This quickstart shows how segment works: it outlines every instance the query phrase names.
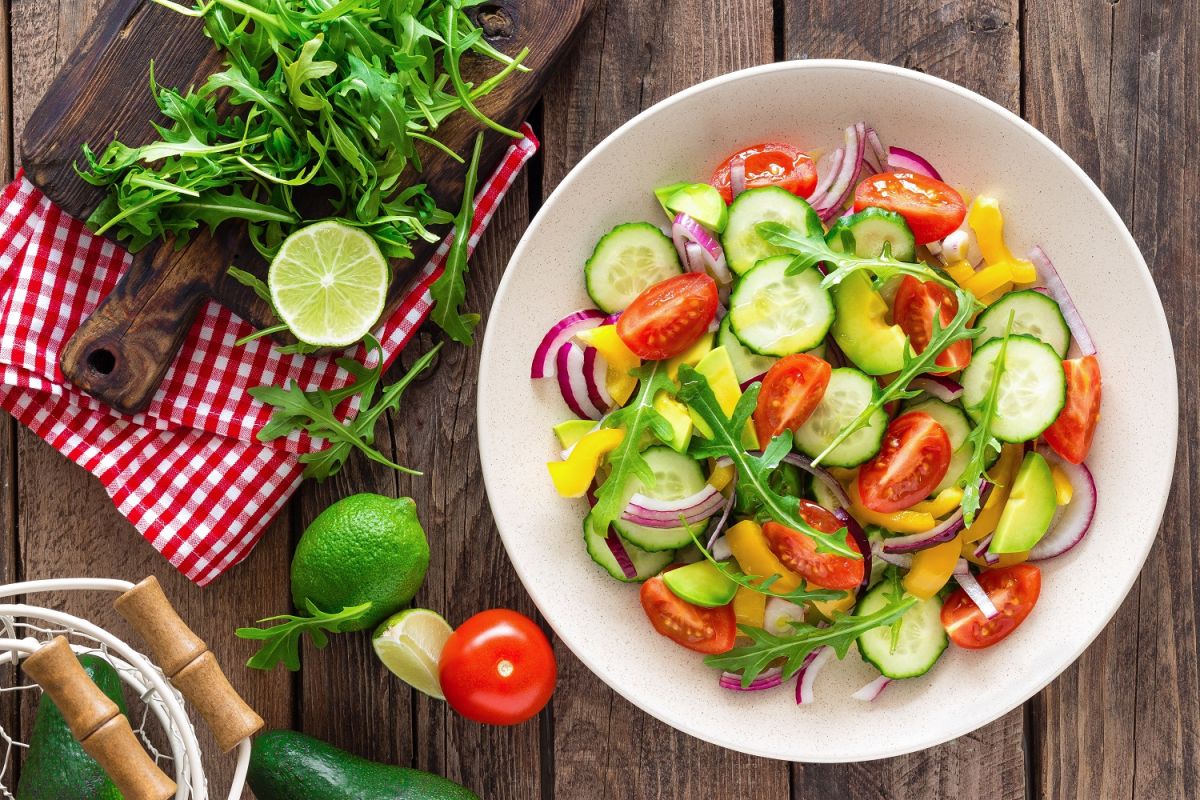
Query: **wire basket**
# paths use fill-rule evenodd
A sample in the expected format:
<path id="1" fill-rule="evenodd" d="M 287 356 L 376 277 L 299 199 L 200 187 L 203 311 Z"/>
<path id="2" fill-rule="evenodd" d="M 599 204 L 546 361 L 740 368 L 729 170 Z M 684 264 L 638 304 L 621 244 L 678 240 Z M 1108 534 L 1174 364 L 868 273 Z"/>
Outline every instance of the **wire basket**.
<path id="1" fill-rule="evenodd" d="M 121 580 L 82 578 L 32 581 L 0 585 L 0 600 L 45 592 L 82 591 L 118 593 L 117 608 L 138 631 L 156 657 L 154 661 L 108 631 L 86 620 L 48 607 L 24 603 L 0 603 L 0 666 L 26 664 L 26 668 L 0 677 L 4 683 L 15 677 L 11 685 L 0 684 L 0 693 L 11 694 L 50 692 L 71 725 L 71 700 L 79 689 L 99 693 L 94 685 L 59 689 L 39 676 L 35 681 L 30 656 L 42 652 L 38 659 L 46 659 L 50 648 L 64 649 L 64 642 L 75 655 L 90 654 L 106 660 L 141 704 L 130 707 L 127 716 L 134 749 L 139 742 L 142 753 L 123 752 L 119 761 L 129 773 L 140 758 L 143 772 L 155 769 L 174 782 L 174 795 L 162 777 L 155 785 L 150 774 L 142 786 L 157 785 L 157 790 L 136 787 L 137 780 L 123 786 L 119 772 L 89 748 L 88 737 L 80 737 L 85 748 L 106 768 L 127 800 L 137 797 L 174 798 L 178 800 L 208 800 L 209 788 L 196 731 L 184 703 L 191 700 L 237 762 L 228 798 L 241 798 L 250 756 L 250 737 L 263 723 L 227 683 L 206 647 L 177 616 L 152 577 L 137 585 Z M 0 746 L 5 750 L 0 771 L 0 797 L 14 799 L 16 762 L 28 745 L 0 724 Z M 134 598 L 126 609 L 121 604 L 125 598 Z M 205 673 L 199 682 L 188 676 Z M 213 668 L 220 680 L 213 680 Z"/>

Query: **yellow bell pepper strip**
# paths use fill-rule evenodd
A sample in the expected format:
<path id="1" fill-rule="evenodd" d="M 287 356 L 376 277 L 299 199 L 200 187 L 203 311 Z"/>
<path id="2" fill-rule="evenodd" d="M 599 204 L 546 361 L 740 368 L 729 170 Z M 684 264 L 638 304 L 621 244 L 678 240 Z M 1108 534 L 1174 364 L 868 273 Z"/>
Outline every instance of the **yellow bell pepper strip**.
<path id="1" fill-rule="evenodd" d="M 1061 468 L 1056 465 L 1051 467 L 1051 471 L 1056 493 L 1056 501 L 1057 505 L 1062 506 L 1068 505 L 1071 501 L 1073 497 L 1073 487 L 1068 476 Z"/>
<path id="2" fill-rule="evenodd" d="M 1023 457 L 1023 446 L 1008 444 L 1002 448 L 1000 457 L 988 473 L 994 485 L 987 500 L 972 524 L 962 534 L 965 542 L 977 542 L 994 532 L 1004 506 L 1007 501 L 1018 468 Z"/>
<path id="3" fill-rule="evenodd" d="M 728 529 L 726 536 L 726 541 L 743 572 L 747 575 L 765 579 L 777 574 L 781 576 L 769 586 L 772 593 L 783 594 L 794 591 L 801 585 L 802 578 L 786 568 L 770 549 L 761 527 L 755 521 L 745 520 Z"/>
<path id="4" fill-rule="evenodd" d="M 1014 285 L 1011 281 L 1003 284 L 995 290 L 978 298 L 979 302 L 985 306 L 989 306 L 1014 289 Z"/>
<path id="5" fill-rule="evenodd" d="M 963 493 L 960 488 L 953 486 L 946 488 L 933 499 L 920 502 L 907 509 L 914 512 L 931 514 L 934 518 L 940 518 L 948 514 L 959 506 Z"/>
<path id="6" fill-rule="evenodd" d="M 957 261 L 945 267 L 945 270 L 956 283 L 965 288 L 967 282 L 975 276 L 976 272 L 973 266 L 968 261 Z"/>
<path id="7" fill-rule="evenodd" d="M 547 464 L 554 485 L 559 494 L 564 497 L 583 497 L 594 480 L 602 458 L 620 444 L 625 434 L 624 430 L 619 428 L 608 428 L 596 431 L 585 436 L 577 442 L 565 461 L 551 462 Z"/>
<path id="8" fill-rule="evenodd" d="M 1003 236 L 1004 223 L 997 199 L 990 197 L 978 196 L 972 204 L 967 217 L 968 224 L 974 232 L 981 254 L 988 265 L 1008 264 L 1012 282 L 1020 284 L 1034 283 L 1037 279 L 1036 269 L 1033 264 L 1026 260 L 1015 258 L 1005 243 Z"/>
<path id="9" fill-rule="evenodd" d="M 719 491 L 723 491 L 728 486 L 734 475 L 734 468 L 731 464 L 724 466 L 714 466 L 708 479 L 708 483 Z"/>
<path id="10" fill-rule="evenodd" d="M 1013 283 L 1013 272 L 1009 263 L 1005 262 L 997 264 L 989 265 L 978 271 L 972 278 L 968 280 L 964 287 L 978 298 L 986 297 L 1005 285 Z"/>
<path id="11" fill-rule="evenodd" d="M 606 385 L 610 394 L 617 405 L 624 405 L 632 395 L 638 380 L 629 373 L 641 366 L 641 359 L 628 348 L 618 335 L 615 324 L 601 326 L 580 332 L 576 337 L 582 342 L 595 348 L 608 366 Z"/>
<path id="12" fill-rule="evenodd" d="M 740 625 L 745 625 L 758 628 L 762 628 L 764 624 L 766 595 L 744 586 L 739 586 L 732 601 L 736 622 Z"/>
<path id="13" fill-rule="evenodd" d="M 843 613 L 847 612 L 854 606 L 857 601 L 857 597 L 855 592 L 851 591 L 846 593 L 842 598 L 825 601 L 812 601 L 811 605 L 816 612 L 826 619 L 832 621 L 836 613 Z"/>
<path id="14" fill-rule="evenodd" d="M 960 535 L 951 540 L 913 553 L 912 567 L 902 580 L 902 585 L 907 592 L 924 600 L 930 599 L 942 589 L 950 579 L 963 547 Z"/>
<path id="15" fill-rule="evenodd" d="M 688 408 L 677 400 L 667 391 L 661 391 L 656 394 L 653 403 L 654 409 L 665 418 L 671 427 L 672 435 L 671 441 L 666 443 L 680 453 L 686 453 L 692 437 L 694 426 Z"/>
<path id="16" fill-rule="evenodd" d="M 879 526 L 896 533 L 920 533 L 930 530 L 936 526 L 937 522 L 933 515 L 927 512 L 918 512 L 907 510 L 886 514 L 873 511 L 863 505 L 858 489 L 857 480 L 849 482 L 847 493 L 851 502 L 851 511 L 853 516 L 860 521 Z"/>

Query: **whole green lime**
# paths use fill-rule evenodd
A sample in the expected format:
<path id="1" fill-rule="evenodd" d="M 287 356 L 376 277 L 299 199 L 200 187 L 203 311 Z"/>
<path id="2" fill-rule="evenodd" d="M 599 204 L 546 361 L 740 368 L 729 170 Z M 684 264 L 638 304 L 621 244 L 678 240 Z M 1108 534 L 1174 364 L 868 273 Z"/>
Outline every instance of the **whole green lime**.
<path id="1" fill-rule="evenodd" d="M 363 492 L 343 499 L 326 508 L 306 529 L 296 549 L 291 566 L 292 600 L 302 613 L 308 600 L 328 614 L 369 602 L 373 605 L 363 617 L 344 626 L 342 630 L 360 630 L 373 627 L 409 602 L 423 583 L 430 557 L 429 544 L 417 516 L 415 501 L 410 498 L 396 499 Z"/>

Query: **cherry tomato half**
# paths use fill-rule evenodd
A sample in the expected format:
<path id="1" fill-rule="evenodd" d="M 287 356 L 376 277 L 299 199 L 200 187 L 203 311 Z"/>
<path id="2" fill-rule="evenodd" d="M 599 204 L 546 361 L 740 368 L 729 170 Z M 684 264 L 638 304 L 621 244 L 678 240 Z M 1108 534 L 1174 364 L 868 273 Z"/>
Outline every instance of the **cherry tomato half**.
<path id="1" fill-rule="evenodd" d="M 835 554 L 817 552 L 816 544 L 811 537 L 769 520 L 763 526 L 763 533 L 770 549 L 788 569 L 802 576 L 808 584 L 830 589 L 852 590 L 860 585 L 864 576 L 865 564 L 863 559 L 853 559 Z M 827 533 L 835 532 L 843 526 L 831 512 L 816 503 L 800 499 L 800 516 L 810 525 L 820 531 Z M 847 544 L 857 552 L 861 552 L 853 538 L 847 538 Z"/>
<path id="2" fill-rule="evenodd" d="M 783 358 L 770 367 L 764 378 L 753 416 L 759 441 L 764 447 L 773 438 L 786 430 L 794 431 L 806 422 L 823 398 L 831 376 L 831 365 L 820 358 L 807 354 L 794 354 Z"/>
<path id="3" fill-rule="evenodd" d="M 912 276 L 905 276 L 898 287 L 893 304 L 893 320 L 907 334 L 915 352 L 922 353 L 928 346 L 933 334 L 933 321 L 935 312 L 939 314 L 940 324 L 944 327 L 952 321 L 958 310 L 958 299 L 950 289 L 934 281 L 922 281 Z M 960 340 L 944 350 L 935 360 L 936 365 L 954 371 L 964 369 L 971 361 L 972 345 L 970 340 Z"/>
<path id="4" fill-rule="evenodd" d="M 941 621 L 949 636 L 956 645 L 969 649 L 982 649 L 997 643 L 1009 635 L 1023 622 L 1037 602 L 1040 592 L 1041 577 L 1040 568 L 1031 564 L 1024 563 L 1002 568 L 984 571 L 977 579 L 1000 614 L 989 621 L 962 589 L 957 589 L 947 597 L 941 612 Z"/>
<path id="5" fill-rule="evenodd" d="M 890 513 L 903 510 L 926 498 L 945 476 L 951 457 L 951 448 L 948 436 L 944 428 L 925 412 L 914 411 L 904 414 L 893 420 L 885 433 L 881 449 L 875 457 L 861 467 L 858 478 L 858 488 L 863 503 L 868 509 L 881 513 Z"/>
<path id="6" fill-rule="evenodd" d="M 670 358 L 685 351 L 703 335 L 715 317 L 718 303 L 718 291 L 715 281 L 705 273 L 686 273 L 666 279 L 644 290 L 622 313 L 617 323 L 617 333 L 628 348 L 642 359 L 659 360 Z"/>
<path id="7" fill-rule="evenodd" d="M 439 660 L 439 682 L 447 701 L 455 711 L 474 721 L 496 725 L 514 725 L 534 717 L 548 702 L 555 688 L 557 669 L 552 647 L 541 629 L 527 617 L 512 610 L 496 609 L 476 614 L 456 629 L 446 643 Z"/>
<path id="8" fill-rule="evenodd" d="M 913 233 L 917 244 L 923 244 L 944 238 L 960 226 L 966 215 L 966 205 L 958 191 L 940 180 L 909 172 L 887 172 L 874 175 L 863 180 L 856 189 L 854 207 L 856 212 L 868 207 L 878 207 L 898 213 L 904 217 Z"/>
<path id="9" fill-rule="evenodd" d="M 712 176 L 711 183 L 721 194 L 727 203 L 732 203 L 731 166 L 736 159 L 742 159 L 745 165 L 746 189 L 773 186 L 778 186 L 800 197 L 809 197 L 817 185 L 817 172 L 812 158 L 790 145 L 779 143 L 764 143 L 743 150 L 733 155 L 719 166 Z"/>
<path id="10" fill-rule="evenodd" d="M 1082 463 L 1088 454 L 1099 418 L 1101 399 L 1101 376 L 1097 358 L 1093 355 L 1063 362 L 1066 381 L 1066 402 L 1057 419 L 1043 434 L 1045 440 L 1063 459 L 1076 464 Z"/>
<path id="11" fill-rule="evenodd" d="M 737 634 L 735 617 L 732 604 L 708 608 L 691 604 L 675 595 L 666 585 L 661 576 L 655 576 L 643 583 L 640 592 L 641 603 L 655 630 L 683 647 L 705 654 L 720 654 L 732 649 Z"/>

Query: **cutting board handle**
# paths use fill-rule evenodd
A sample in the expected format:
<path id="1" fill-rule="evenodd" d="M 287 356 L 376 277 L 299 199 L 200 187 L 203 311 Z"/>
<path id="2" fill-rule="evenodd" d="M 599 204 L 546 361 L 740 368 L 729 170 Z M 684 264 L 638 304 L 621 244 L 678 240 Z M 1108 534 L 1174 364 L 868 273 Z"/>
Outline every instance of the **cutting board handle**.
<path id="1" fill-rule="evenodd" d="M 204 233 L 178 253 L 171 241 L 147 247 L 134 256 L 131 265 L 110 294 L 72 336 L 63 351 L 59 363 L 65 377 L 81 389 L 123 413 L 134 414 L 147 409 L 204 299 L 209 297 L 230 263 L 224 235 L 214 238 Z"/>

